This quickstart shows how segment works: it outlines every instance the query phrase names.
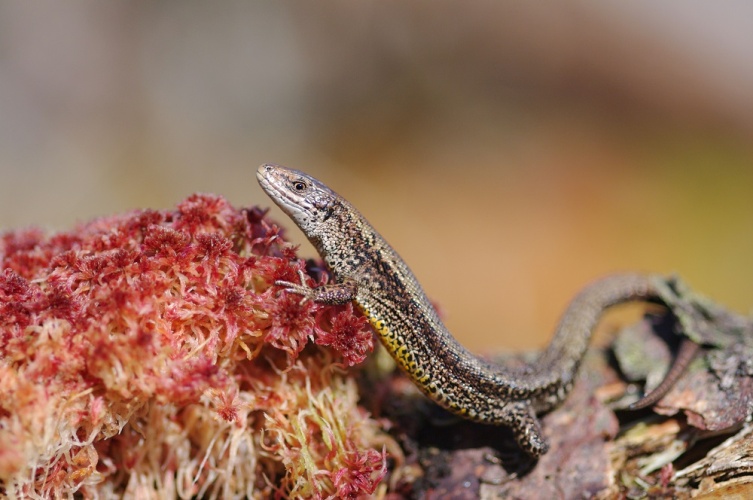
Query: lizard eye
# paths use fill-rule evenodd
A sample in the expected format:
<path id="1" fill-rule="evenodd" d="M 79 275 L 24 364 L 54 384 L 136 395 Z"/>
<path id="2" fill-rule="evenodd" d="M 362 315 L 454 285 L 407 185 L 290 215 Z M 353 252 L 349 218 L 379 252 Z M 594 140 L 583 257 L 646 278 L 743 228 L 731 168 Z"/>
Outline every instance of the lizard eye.
<path id="1" fill-rule="evenodd" d="M 294 190 L 301 192 L 305 190 L 307 186 L 305 182 L 299 181 L 294 181 L 292 185 Z"/>

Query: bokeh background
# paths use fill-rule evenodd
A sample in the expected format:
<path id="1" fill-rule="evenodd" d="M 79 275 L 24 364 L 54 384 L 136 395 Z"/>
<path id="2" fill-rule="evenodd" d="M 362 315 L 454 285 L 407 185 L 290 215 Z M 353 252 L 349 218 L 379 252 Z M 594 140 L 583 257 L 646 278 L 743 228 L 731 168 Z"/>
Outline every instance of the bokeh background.
<path id="1" fill-rule="evenodd" d="M 724 9 L 699 0 L 676 2 L 332 2 L 159 2 L 0 1 L 0 230 L 36 225 L 53 230 L 71 228 L 78 221 L 135 208 L 168 208 L 194 191 L 221 193 L 236 205 L 271 204 L 256 185 L 254 170 L 259 163 L 275 162 L 303 169 L 322 179 L 354 203 L 404 256 L 444 313 L 450 327 L 462 341 L 477 351 L 541 346 L 547 339 L 570 297 L 591 279 L 618 270 L 677 272 L 699 290 L 743 313 L 753 309 L 753 4 L 742 0 L 728 2 Z"/>

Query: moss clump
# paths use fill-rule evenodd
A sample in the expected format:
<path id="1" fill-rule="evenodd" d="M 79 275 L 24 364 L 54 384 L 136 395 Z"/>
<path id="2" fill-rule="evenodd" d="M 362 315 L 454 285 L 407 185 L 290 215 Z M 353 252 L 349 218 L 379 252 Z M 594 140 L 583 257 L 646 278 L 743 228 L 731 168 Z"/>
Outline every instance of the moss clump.
<path id="1" fill-rule="evenodd" d="M 386 471 L 384 445 L 389 440 L 377 423 L 358 407 L 355 383 L 341 367 L 360 362 L 373 347 L 372 333 L 350 306 L 325 307 L 279 291 L 275 280 L 296 280 L 304 265 L 261 209 L 236 209 L 219 196 L 192 195 L 173 210 L 137 212 L 94 220 L 71 231 L 49 235 L 37 230 L 11 231 L 0 236 L 0 494 L 10 496 L 128 495 L 139 498 L 247 496 L 350 497 L 373 492 Z"/>

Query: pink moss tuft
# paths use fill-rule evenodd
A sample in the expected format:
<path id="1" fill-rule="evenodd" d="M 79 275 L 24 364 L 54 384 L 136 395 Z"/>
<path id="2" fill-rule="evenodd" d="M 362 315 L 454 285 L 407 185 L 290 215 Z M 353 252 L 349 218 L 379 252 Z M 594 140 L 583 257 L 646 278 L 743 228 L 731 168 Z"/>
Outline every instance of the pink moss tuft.
<path id="1" fill-rule="evenodd" d="M 373 492 L 386 471 L 384 445 L 386 438 L 377 423 L 360 410 L 354 381 L 336 367 L 360 363 L 373 348 L 373 338 L 365 320 L 349 306 L 334 308 L 307 302 L 272 285 L 277 280 L 295 281 L 304 264 L 261 209 L 237 210 L 221 197 L 197 193 L 179 204 L 176 210 L 142 211 L 90 221 L 69 233 L 47 234 L 37 230 L 10 231 L 0 235 L 0 494 L 12 496 L 131 495 L 138 497 L 294 496 L 353 498 Z"/>
<path id="2" fill-rule="evenodd" d="M 329 322 L 331 327 L 327 330 L 319 328 L 316 344 L 331 347 L 342 356 L 346 365 L 351 366 L 362 362 L 373 349 L 374 345 L 374 339 L 366 318 L 354 312 L 352 304 L 348 304 L 340 308 Z M 318 317 L 320 321 L 326 316 L 331 316 L 333 307 L 328 309 L 319 311 Z"/>

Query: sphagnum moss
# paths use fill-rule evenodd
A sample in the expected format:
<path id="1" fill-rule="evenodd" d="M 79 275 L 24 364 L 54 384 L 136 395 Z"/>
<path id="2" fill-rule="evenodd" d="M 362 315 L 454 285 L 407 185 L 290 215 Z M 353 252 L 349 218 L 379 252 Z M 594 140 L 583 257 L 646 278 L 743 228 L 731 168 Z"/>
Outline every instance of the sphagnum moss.
<path id="1" fill-rule="evenodd" d="M 373 347 L 372 334 L 351 307 L 328 307 L 304 301 L 273 286 L 274 281 L 296 279 L 305 266 L 261 209 L 236 209 L 219 196 L 193 195 L 169 211 L 140 211 L 94 220 L 67 232 L 48 234 L 35 229 L 6 232 L 0 236 L 0 493 L 8 497 L 67 496 L 106 497 L 121 495 L 138 498 L 195 497 L 352 497 L 373 492 L 386 472 L 384 443 L 390 441 L 375 421 L 359 408 L 355 382 L 342 367 L 360 362 Z"/>

